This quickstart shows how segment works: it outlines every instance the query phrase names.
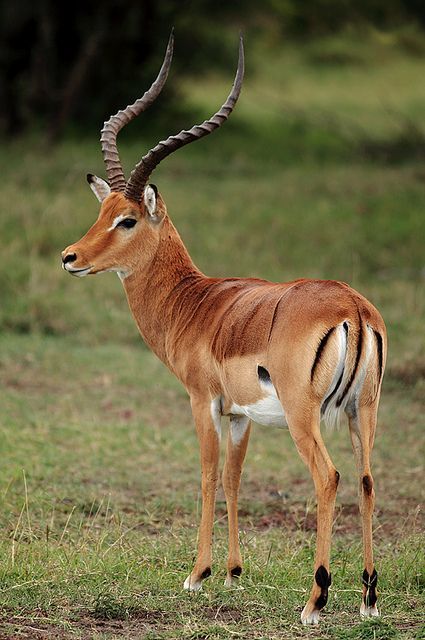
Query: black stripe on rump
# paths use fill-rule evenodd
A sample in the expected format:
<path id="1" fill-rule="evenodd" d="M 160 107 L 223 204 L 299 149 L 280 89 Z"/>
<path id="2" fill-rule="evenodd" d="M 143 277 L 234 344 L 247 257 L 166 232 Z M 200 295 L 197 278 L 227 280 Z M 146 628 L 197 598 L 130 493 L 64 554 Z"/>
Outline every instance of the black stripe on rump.
<path id="1" fill-rule="evenodd" d="M 378 363 L 378 384 L 380 383 L 382 374 L 383 364 L 383 341 L 382 337 L 379 332 L 374 329 L 373 330 L 377 343 Z"/>
<path id="2" fill-rule="evenodd" d="M 356 375 L 361 355 L 362 350 L 363 338 L 363 331 L 362 322 L 359 310 L 358 310 L 359 329 L 357 343 L 357 349 L 355 363 L 351 374 L 341 395 L 336 402 L 336 406 L 340 407 L 352 384 Z"/>
<path id="3" fill-rule="evenodd" d="M 313 364 L 311 371 L 311 383 L 313 380 L 315 371 L 320 361 L 322 354 L 327 343 L 330 337 L 335 330 L 335 327 L 331 327 L 323 337 L 320 342 L 318 346 Z"/>
<path id="4" fill-rule="evenodd" d="M 341 385 L 345 370 L 345 362 L 341 372 L 341 373 L 335 386 L 328 396 L 325 399 L 322 404 L 321 411 L 322 415 L 324 413 L 329 403 L 332 398 L 336 393 Z M 348 323 L 344 321 L 343 326 L 345 332 L 346 344 L 347 346 L 348 338 Z"/>

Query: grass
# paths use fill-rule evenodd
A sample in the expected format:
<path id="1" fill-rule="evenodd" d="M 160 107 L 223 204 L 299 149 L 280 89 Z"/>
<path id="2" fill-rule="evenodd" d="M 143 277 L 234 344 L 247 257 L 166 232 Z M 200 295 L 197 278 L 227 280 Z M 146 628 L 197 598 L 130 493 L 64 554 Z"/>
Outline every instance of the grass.
<path id="1" fill-rule="evenodd" d="M 88 140 L 69 140 L 47 151 L 38 138 L 24 138 L 0 149 L 4 167 L 0 198 L 0 288 L 0 382 L 2 390 L 0 493 L 0 638 L 284 638 L 375 639 L 424 637 L 424 569 L 422 501 L 425 346 L 424 341 L 423 247 L 424 171 L 422 164 L 423 58 L 376 34 L 362 47 L 348 38 L 323 41 L 279 53 L 257 44 L 240 107 L 222 132 L 175 155 L 159 168 L 154 178 L 196 263 L 210 275 L 256 275 L 282 281 L 302 276 L 345 279 L 371 299 L 382 312 L 389 329 L 390 349 L 373 464 L 377 490 L 375 537 L 382 619 L 359 621 L 361 550 L 354 467 L 346 428 L 324 436 L 342 477 L 335 520 L 330 600 L 319 629 L 304 629 L 297 621 L 312 579 L 315 510 L 312 484 L 287 432 L 255 428 L 245 469 L 240 504 L 244 573 L 238 589 L 225 591 L 226 525 L 224 498 L 220 488 L 218 496 L 213 576 L 195 598 L 180 591 L 194 558 L 200 503 L 197 444 L 185 391 L 143 345 L 132 322 L 119 281 L 111 275 L 80 281 L 65 276 L 59 266 L 59 250 L 82 235 L 96 215 L 97 206 L 82 177 L 88 171 L 103 173 L 96 133 Z M 192 107 L 205 114 L 227 90 L 228 79 L 213 77 L 199 83 L 186 82 Z M 122 152 L 127 167 L 144 152 L 143 142 L 123 135 Z"/>
<path id="2" fill-rule="evenodd" d="M 343 479 L 339 495 L 332 560 L 334 587 L 320 632 L 301 629 L 297 621 L 311 578 L 314 543 L 314 499 L 311 484 L 288 434 L 260 428 L 254 430 L 241 499 L 242 544 L 246 566 L 240 589 L 224 590 L 226 533 L 224 500 L 221 490 L 218 497 L 214 572 L 203 593 L 193 598 L 181 592 L 181 584 L 189 569 L 196 550 L 196 524 L 200 505 L 196 441 L 185 394 L 152 354 L 141 348 L 116 344 L 94 346 L 90 351 L 74 337 L 65 338 L 5 335 L 1 341 L 1 380 L 4 391 L 2 440 L 1 585 L 0 598 L 5 629 L 12 634 L 24 633 L 27 626 L 74 637 L 106 636 L 147 637 L 226 637 L 234 632 L 246 637 L 349 637 L 353 626 L 369 637 L 415 637 L 423 617 L 421 564 L 423 560 L 418 493 L 421 472 L 416 449 L 420 397 L 396 384 L 384 397 L 379 435 L 374 462 L 378 499 L 375 533 L 383 620 L 371 626 L 356 619 L 360 596 L 361 548 L 355 496 L 356 485 L 346 429 L 326 437 Z M 400 418 L 405 421 L 402 433 L 397 428 Z"/>

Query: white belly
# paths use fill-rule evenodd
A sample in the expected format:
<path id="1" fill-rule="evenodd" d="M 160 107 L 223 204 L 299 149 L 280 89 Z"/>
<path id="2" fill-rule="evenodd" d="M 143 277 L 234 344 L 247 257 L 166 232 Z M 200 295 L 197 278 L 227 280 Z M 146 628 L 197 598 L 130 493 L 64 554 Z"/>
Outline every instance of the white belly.
<path id="1" fill-rule="evenodd" d="M 240 405 L 233 403 L 230 410 L 233 415 L 244 415 L 256 422 L 262 425 L 283 428 L 288 426 L 283 408 L 278 398 L 273 385 L 269 384 L 263 386 L 264 390 L 268 392 L 268 395 L 253 404 L 245 405 Z"/>

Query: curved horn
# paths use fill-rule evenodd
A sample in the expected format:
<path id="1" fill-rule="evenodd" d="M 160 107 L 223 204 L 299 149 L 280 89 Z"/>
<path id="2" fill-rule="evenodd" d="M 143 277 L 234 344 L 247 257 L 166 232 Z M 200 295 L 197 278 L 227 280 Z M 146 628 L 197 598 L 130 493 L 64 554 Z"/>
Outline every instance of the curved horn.
<path id="1" fill-rule="evenodd" d="M 148 108 L 157 97 L 161 91 L 166 81 L 171 63 L 173 54 L 174 35 L 172 29 L 169 39 L 163 63 L 156 79 L 143 96 L 124 109 L 119 111 L 105 123 L 101 132 L 101 147 L 110 186 L 112 191 L 124 191 L 126 184 L 118 152 L 116 139 L 119 132 L 124 126 Z"/>
<path id="2" fill-rule="evenodd" d="M 164 141 L 159 142 L 156 146 L 147 153 L 136 166 L 132 172 L 124 193 L 126 197 L 138 203 L 141 199 L 144 188 L 152 172 L 161 160 L 183 146 L 203 137 L 209 134 L 224 123 L 232 112 L 240 94 L 244 73 L 244 55 L 243 40 L 240 36 L 238 67 L 234 82 L 230 93 L 227 99 L 218 112 L 213 115 L 210 119 L 203 122 L 202 124 L 193 126 L 190 130 L 182 130 L 179 134 L 169 137 Z"/>

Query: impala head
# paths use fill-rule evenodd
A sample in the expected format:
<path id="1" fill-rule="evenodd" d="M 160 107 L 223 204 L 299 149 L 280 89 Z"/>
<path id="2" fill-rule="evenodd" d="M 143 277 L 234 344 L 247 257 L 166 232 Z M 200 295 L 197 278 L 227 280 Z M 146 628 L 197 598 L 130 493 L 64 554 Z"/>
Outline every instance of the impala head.
<path id="1" fill-rule="evenodd" d="M 83 237 L 76 243 L 67 247 L 62 254 L 63 269 L 78 277 L 109 271 L 115 271 L 123 278 L 130 274 L 141 261 L 148 262 L 154 255 L 159 241 L 161 224 L 166 213 L 166 208 L 154 185 L 146 185 L 141 202 L 130 200 L 123 193 L 111 191 L 107 182 L 88 173 L 87 179 L 92 189 L 100 200 L 103 198 L 98 219 Z"/>
<path id="2" fill-rule="evenodd" d="M 244 71 L 244 55 L 242 38 L 240 39 L 238 68 L 230 94 L 218 112 L 202 123 L 160 142 L 144 156 L 132 171 L 129 180 L 125 179 L 117 148 L 117 135 L 124 126 L 152 104 L 164 86 L 172 60 L 174 38 L 171 32 L 163 64 L 157 78 L 142 97 L 113 116 L 105 123 L 101 133 L 101 143 L 108 181 L 91 174 L 87 176 L 90 187 L 101 204 L 99 216 L 95 223 L 79 241 L 67 247 L 62 253 L 62 267 L 72 275 L 81 276 L 114 270 L 122 277 L 129 275 L 140 262 L 149 262 L 154 255 L 159 242 L 166 212 L 166 207 L 156 187 L 148 183 L 149 177 L 160 161 L 177 149 L 210 133 L 220 126 L 232 112 L 240 93 Z"/>

